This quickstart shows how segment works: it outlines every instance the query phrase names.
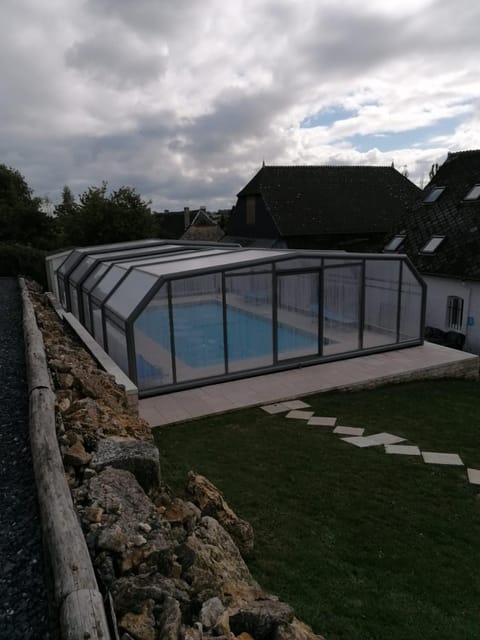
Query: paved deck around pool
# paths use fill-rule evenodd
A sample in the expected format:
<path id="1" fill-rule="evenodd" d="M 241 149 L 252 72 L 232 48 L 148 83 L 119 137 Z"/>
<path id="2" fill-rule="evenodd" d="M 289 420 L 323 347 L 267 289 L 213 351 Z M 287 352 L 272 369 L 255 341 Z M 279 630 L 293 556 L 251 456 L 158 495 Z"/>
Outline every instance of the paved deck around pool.
<path id="1" fill-rule="evenodd" d="M 478 375 L 480 357 L 427 342 L 421 346 L 305 367 L 206 386 L 145 399 L 139 401 L 139 415 L 148 421 L 152 427 L 176 423 L 237 409 L 274 403 L 328 391 L 372 387 L 389 382 L 404 381 L 450 376 L 462 377 Z"/>

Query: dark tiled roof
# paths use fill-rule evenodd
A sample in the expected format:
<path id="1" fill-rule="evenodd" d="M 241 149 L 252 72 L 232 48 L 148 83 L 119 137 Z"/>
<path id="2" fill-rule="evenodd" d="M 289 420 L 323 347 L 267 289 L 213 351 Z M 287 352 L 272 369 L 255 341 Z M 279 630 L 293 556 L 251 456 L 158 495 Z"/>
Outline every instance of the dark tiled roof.
<path id="1" fill-rule="evenodd" d="M 400 250 L 408 254 L 421 273 L 465 279 L 480 280 L 480 199 L 466 202 L 464 198 L 475 184 L 480 184 L 480 150 L 451 153 L 424 190 L 424 198 L 409 210 L 397 231 L 405 231 L 406 239 Z M 419 252 L 432 236 L 446 236 L 443 241 L 432 255 L 423 255 Z M 426 204 L 423 200 L 435 187 L 446 187 L 434 203 Z"/>
<path id="2" fill-rule="evenodd" d="M 387 232 L 395 227 L 404 211 L 421 195 L 421 190 L 396 170 L 390 167 L 354 166 L 264 166 L 244 188 L 238 193 L 238 197 L 250 195 L 261 195 L 282 236 L 342 233 Z"/>

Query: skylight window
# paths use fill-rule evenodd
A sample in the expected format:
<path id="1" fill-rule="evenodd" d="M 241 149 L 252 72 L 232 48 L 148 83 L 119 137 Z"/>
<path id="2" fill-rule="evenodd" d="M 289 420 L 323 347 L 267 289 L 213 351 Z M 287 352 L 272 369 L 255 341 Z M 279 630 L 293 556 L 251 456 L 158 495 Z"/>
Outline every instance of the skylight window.
<path id="1" fill-rule="evenodd" d="M 394 252 L 398 250 L 402 245 L 407 237 L 404 235 L 395 235 L 387 244 L 384 248 L 385 253 L 386 252 Z"/>
<path id="2" fill-rule="evenodd" d="M 436 202 L 436 201 L 443 192 L 445 189 L 445 187 L 434 187 L 427 195 L 424 200 L 424 203 L 430 204 Z"/>
<path id="3" fill-rule="evenodd" d="M 425 245 L 421 248 L 420 253 L 427 254 L 433 254 L 443 241 L 446 236 L 432 236 Z"/>
<path id="4" fill-rule="evenodd" d="M 480 184 L 476 184 L 468 193 L 465 197 L 465 200 L 477 200 L 480 196 Z"/>

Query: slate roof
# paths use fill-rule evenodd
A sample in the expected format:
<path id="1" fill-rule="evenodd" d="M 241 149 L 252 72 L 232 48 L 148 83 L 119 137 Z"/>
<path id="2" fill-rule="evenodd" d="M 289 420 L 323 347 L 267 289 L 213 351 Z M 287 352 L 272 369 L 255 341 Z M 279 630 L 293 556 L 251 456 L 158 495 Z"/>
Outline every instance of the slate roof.
<path id="1" fill-rule="evenodd" d="M 387 232 L 396 226 L 404 212 L 421 194 L 421 190 L 409 180 L 392 167 L 356 166 L 264 166 L 236 196 L 261 195 L 278 229 L 281 236 L 313 235 L 339 233 Z"/>
<path id="2" fill-rule="evenodd" d="M 480 149 L 460 152 L 449 153 L 446 160 L 424 190 L 423 198 L 408 211 L 397 231 L 405 233 L 406 239 L 397 252 L 407 253 L 422 274 L 459 278 L 466 280 L 480 280 L 480 199 L 465 202 L 465 197 L 474 185 L 480 184 Z M 420 251 L 432 236 L 446 236 L 432 255 L 423 255 Z M 436 201 L 430 204 L 423 202 L 435 187 L 446 187 Z"/>

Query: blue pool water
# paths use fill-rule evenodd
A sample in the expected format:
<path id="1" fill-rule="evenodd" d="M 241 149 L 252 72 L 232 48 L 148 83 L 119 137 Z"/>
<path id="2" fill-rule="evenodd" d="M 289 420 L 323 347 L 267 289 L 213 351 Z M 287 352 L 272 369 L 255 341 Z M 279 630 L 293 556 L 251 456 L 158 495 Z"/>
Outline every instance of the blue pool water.
<path id="1" fill-rule="evenodd" d="M 215 302 L 209 303 L 173 305 L 173 319 L 176 356 L 191 367 L 202 367 L 224 363 L 224 350 L 222 304 Z M 229 361 L 233 361 L 272 354 L 272 325 L 269 319 L 229 306 L 227 310 L 227 325 L 228 331 L 227 340 Z M 136 327 L 145 333 L 148 337 L 162 345 L 165 349 L 170 350 L 168 309 L 149 308 L 136 320 Z M 280 323 L 278 329 L 278 355 L 291 351 L 308 348 L 312 354 L 317 351 L 317 336 Z"/>

